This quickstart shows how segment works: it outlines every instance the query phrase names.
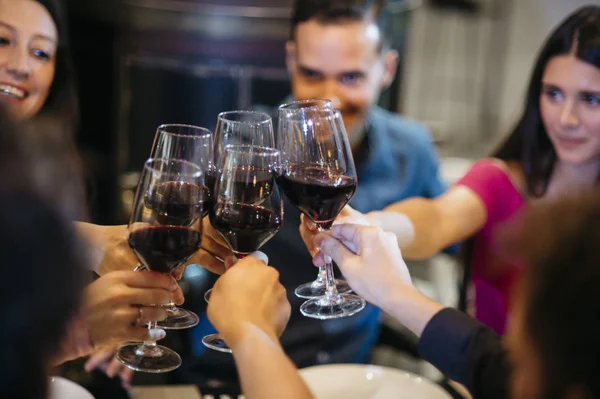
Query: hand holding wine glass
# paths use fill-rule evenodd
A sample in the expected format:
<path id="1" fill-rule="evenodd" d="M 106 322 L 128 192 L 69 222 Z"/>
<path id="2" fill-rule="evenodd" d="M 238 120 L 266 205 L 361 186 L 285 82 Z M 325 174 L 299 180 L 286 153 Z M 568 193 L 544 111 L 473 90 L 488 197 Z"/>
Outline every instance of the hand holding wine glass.
<path id="1" fill-rule="evenodd" d="M 215 206 L 210 214 L 211 224 L 227 243 L 237 258 L 241 259 L 256 251 L 276 234 L 283 222 L 283 205 L 275 180 L 280 161 L 279 151 L 270 148 L 248 145 L 228 145 L 225 149 L 219 169 L 215 191 Z M 209 348 L 225 352 L 231 352 L 219 334 L 213 334 L 203 338 L 203 343 Z"/>
<path id="2" fill-rule="evenodd" d="M 184 161 L 172 159 L 150 159 L 145 163 L 134 201 L 134 206 L 129 224 L 129 244 L 140 260 L 144 267 L 152 271 L 171 275 L 173 270 L 185 262 L 199 250 L 202 237 L 202 202 L 204 178 L 201 168 L 197 165 Z M 165 347 L 157 345 L 154 340 L 148 340 L 141 344 L 127 344 L 121 347 L 117 353 L 117 360 L 133 370 L 156 373 L 171 371 L 181 365 L 181 359 L 177 353 Z M 156 322 L 148 324 L 149 329 L 155 328 Z"/>
<path id="3" fill-rule="evenodd" d="M 338 214 L 350 200 L 355 192 L 357 183 L 356 172 L 347 136 L 342 130 L 341 115 L 336 111 L 317 109 L 303 109 L 296 112 L 287 114 L 285 128 L 278 133 L 278 145 L 283 151 L 282 172 L 278 178 L 278 184 L 292 204 L 315 223 L 321 231 L 329 230 Z M 358 296 L 338 293 L 331 262 L 325 264 L 325 291 L 323 296 L 310 299 L 301 306 L 301 312 L 306 316 L 321 319 L 328 319 L 349 316 L 362 310 L 366 302 Z"/>
<path id="4" fill-rule="evenodd" d="M 282 152 L 284 159 L 287 150 L 295 151 L 291 146 L 291 140 L 298 140 L 298 117 L 304 115 L 305 118 L 315 115 L 317 116 L 322 112 L 333 112 L 333 107 L 331 101 L 327 100 L 304 100 L 282 105 L 279 108 L 278 140 L 277 143 L 278 147 Z M 295 293 L 297 297 L 309 299 L 325 295 L 327 289 L 326 284 L 326 269 L 324 264 L 319 267 L 319 272 L 316 280 L 302 285 L 296 288 Z M 351 289 L 345 280 L 337 279 L 335 281 L 336 288 L 339 293 L 344 293 L 351 292 Z M 334 114 L 334 121 L 338 124 L 337 129 L 343 129 L 343 122 L 338 114 Z"/>
<path id="5" fill-rule="evenodd" d="M 268 114 L 252 111 L 226 111 L 218 115 L 214 138 L 214 175 L 213 179 L 220 175 L 221 172 L 219 168 L 227 146 L 234 145 L 241 145 L 274 148 L 275 142 L 272 119 Z M 229 247 L 220 234 L 216 233 L 212 225 L 205 225 L 205 242 L 203 246 L 219 249 L 223 244 Z M 223 254 L 224 251 L 215 252 L 211 249 L 214 254 L 222 253 L 221 259 L 226 260 L 232 253 Z M 211 289 L 205 295 L 205 300 L 209 298 Z"/>
<path id="6" fill-rule="evenodd" d="M 276 341 L 283 331 L 289 319 L 291 308 L 286 296 L 285 288 L 280 284 L 278 271 L 252 256 L 248 256 L 239 261 L 217 280 L 208 307 L 208 317 L 230 348 L 234 349 L 238 341 L 243 338 L 248 329 L 258 329 Z"/>
<path id="7" fill-rule="evenodd" d="M 148 338 L 148 329 L 144 327 L 147 322 L 166 319 L 167 313 L 166 309 L 154 306 L 157 304 L 170 302 L 172 293 L 177 289 L 177 283 L 172 277 L 161 273 L 151 272 L 117 271 L 103 276 L 85 288 L 83 306 L 84 312 L 93 342 L 99 347 L 116 345 L 126 341 L 142 341 Z M 164 336 L 164 331 L 160 335 Z"/>

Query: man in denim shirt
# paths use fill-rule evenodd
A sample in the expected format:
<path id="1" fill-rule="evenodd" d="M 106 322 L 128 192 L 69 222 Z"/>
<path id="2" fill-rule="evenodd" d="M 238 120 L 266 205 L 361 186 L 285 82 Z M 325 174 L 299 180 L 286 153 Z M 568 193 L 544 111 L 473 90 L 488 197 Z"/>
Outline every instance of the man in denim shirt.
<path id="1" fill-rule="evenodd" d="M 288 67 L 292 82 L 294 99 L 330 99 L 335 107 L 341 111 L 354 154 L 358 175 L 358 188 L 350 204 L 356 209 L 363 212 L 381 209 L 393 203 L 412 196 L 435 197 L 443 193 L 446 188 L 438 176 L 438 162 L 429 132 L 424 126 L 384 110 L 376 105 L 381 92 L 392 83 L 398 62 L 398 53 L 390 47 L 389 27 L 391 15 L 383 0 L 297 0 L 295 4 L 291 38 L 286 46 Z M 323 321 L 303 317 L 298 309 L 304 300 L 294 296 L 296 286 L 316 279 L 317 271 L 305 246 L 299 235 L 300 212 L 286 200 L 284 226 L 276 236 L 261 249 L 269 256 L 270 264 L 279 269 L 282 283 L 287 289 L 293 311 L 290 322 L 281 340 L 284 348 L 299 367 L 328 363 L 367 362 L 377 338 L 379 329 L 380 310 L 370 305 L 352 317 Z M 190 332 L 195 359 L 187 378 L 203 385 L 208 380 L 231 381 L 236 376 L 232 357 L 202 347 L 202 336 L 214 331 L 204 316 L 201 323 Z"/>

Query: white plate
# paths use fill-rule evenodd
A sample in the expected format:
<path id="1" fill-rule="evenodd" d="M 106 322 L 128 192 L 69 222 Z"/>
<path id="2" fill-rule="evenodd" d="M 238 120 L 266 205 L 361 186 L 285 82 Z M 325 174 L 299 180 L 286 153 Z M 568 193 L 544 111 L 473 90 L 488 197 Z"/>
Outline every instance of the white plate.
<path id="1" fill-rule="evenodd" d="M 71 381 L 61 377 L 51 377 L 49 381 L 49 394 L 48 399 L 94 399 L 90 392 L 85 389 L 81 386 Z"/>
<path id="2" fill-rule="evenodd" d="M 440 387 L 428 380 L 403 370 L 371 365 L 345 364 L 333 364 L 306 368 L 299 371 L 317 399 L 451 399 L 450 395 Z"/>

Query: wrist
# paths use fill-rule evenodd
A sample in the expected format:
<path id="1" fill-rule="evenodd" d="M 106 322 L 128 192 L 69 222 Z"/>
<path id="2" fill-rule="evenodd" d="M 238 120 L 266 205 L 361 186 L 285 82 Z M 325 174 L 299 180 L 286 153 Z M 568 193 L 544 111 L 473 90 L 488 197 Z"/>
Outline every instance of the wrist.
<path id="1" fill-rule="evenodd" d="M 277 334 L 269 329 L 261 327 L 251 322 L 246 321 L 226 330 L 220 331 L 220 334 L 223 338 L 231 350 L 235 351 L 257 340 L 274 342 L 273 343 L 279 347 L 279 340 Z"/>
<path id="2" fill-rule="evenodd" d="M 394 289 L 389 290 L 382 296 L 383 300 L 377 306 L 397 320 L 418 336 L 420 337 L 424 329 L 434 315 L 445 307 L 432 300 L 413 287 L 399 282 Z"/>
<path id="3" fill-rule="evenodd" d="M 415 228 L 413 222 L 407 215 L 393 211 L 373 211 L 366 215 L 368 221 L 375 226 L 378 227 L 387 232 L 391 232 L 396 235 L 400 249 L 403 249 L 411 245 L 415 238 Z"/>
<path id="4" fill-rule="evenodd" d="M 383 229 L 382 220 L 380 219 L 385 216 L 382 211 L 373 211 L 366 213 L 364 216 L 368 223 L 376 227 L 381 228 Z"/>

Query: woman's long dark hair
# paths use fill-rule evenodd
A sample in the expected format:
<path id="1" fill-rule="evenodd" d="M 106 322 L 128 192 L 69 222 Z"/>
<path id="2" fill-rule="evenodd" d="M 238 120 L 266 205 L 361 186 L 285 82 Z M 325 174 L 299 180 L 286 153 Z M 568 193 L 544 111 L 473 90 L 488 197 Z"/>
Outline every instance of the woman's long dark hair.
<path id="1" fill-rule="evenodd" d="M 34 118 L 52 119 L 55 125 L 59 125 L 67 133 L 74 134 L 79 120 L 79 112 L 78 101 L 75 83 L 75 71 L 72 62 L 69 41 L 66 17 L 66 10 L 61 0 L 35 0 L 47 9 L 53 19 L 58 31 L 59 39 L 56 55 L 56 63 L 55 76 L 49 92 L 49 95 L 39 113 Z"/>
<path id="2" fill-rule="evenodd" d="M 527 196 L 540 197 L 544 195 L 547 189 L 557 157 L 542 121 L 540 106 L 540 99 L 543 75 L 548 63 L 553 57 L 573 53 L 580 60 L 600 69 L 600 6 L 587 6 L 577 10 L 568 17 L 551 34 L 544 44 L 536 62 L 530 81 L 523 114 L 512 132 L 491 156 L 506 161 L 516 161 L 522 165 L 526 181 Z M 462 286 L 460 290 L 459 309 L 466 311 L 468 306 L 468 289 L 471 278 L 473 250 L 475 246 L 474 238 L 470 238 L 463 247 L 463 257 L 464 271 Z"/>
<path id="3" fill-rule="evenodd" d="M 507 161 L 517 161 L 522 165 L 526 181 L 528 195 L 536 197 L 543 196 L 549 183 L 557 157 L 554 149 L 543 124 L 540 109 L 540 98 L 543 74 L 549 61 L 554 57 L 568 54 L 572 52 L 580 60 L 600 69 L 600 6 L 587 6 L 577 10 L 572 14 L 559 26 L 554 30 L 546 41 L 539 55 L 532 74 L 527 94 L 524 112 L 512 133 L 492 156 Z"/>

